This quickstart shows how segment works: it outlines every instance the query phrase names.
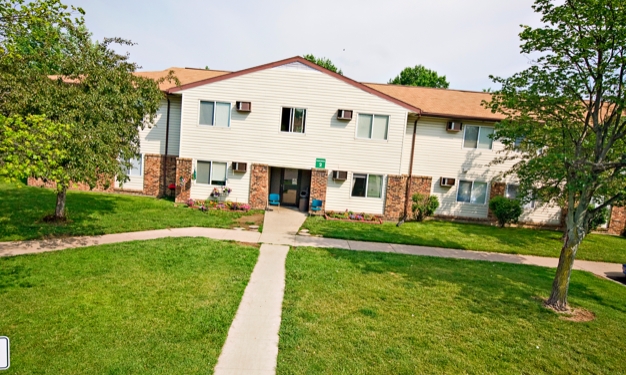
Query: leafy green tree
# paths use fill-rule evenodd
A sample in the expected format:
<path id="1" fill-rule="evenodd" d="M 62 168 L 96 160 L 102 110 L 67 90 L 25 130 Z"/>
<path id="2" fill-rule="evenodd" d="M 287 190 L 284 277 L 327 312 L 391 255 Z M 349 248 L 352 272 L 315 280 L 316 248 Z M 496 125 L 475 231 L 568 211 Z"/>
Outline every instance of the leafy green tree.
<path id="1" fill-rule="evenodd" d="M 317 58 L 312 54 L 308 54 L 303 56 L 304 58 L 305 59 L 320 66 L 338 74 L 343 75 L 343 73 L 341 69 L 339 69 L 334 65 L 330 59 L 324 57 L 322 58 Z"/>
<path id="2" fill-rule="evenodd" d="M 561 205 L 566 211 L 564 240 L 551 294 L 546 305 L 560 311 L 568 310 L 567 299 L 571 270 L 580 244 L 588 233 L 597 214 L 607 206 L 623 203 L 626 196 L 626 122 L 625 115 L 626 61 L 626 0 L 567 0 L 563 3 L 552 0 L 536 0 L 532 9 L 541 14 L 543 25 L 537 28 L 525 26 L 520 34 L 522 53 L 538 56 L 529 68 L 508 78 L 491 78 L 503 87 L 495 92 L 488 106 L 495 112 L 503 114 L 507 118 L 496 126 L 495 138 L 503 142 L 506 153 L 496 161 L 516 160 L 510 173 L 516 174 L 520 181 L 520 190 L 525 201 L 537 196 L 541 201 Z M 590 209 L 591 201 L 602 203 Z"/>
<path id="3" fill-rule="evenodd" d="M 421 65 L 417 65 L 414 67 L 407 67 L 398 75 L 394 78 L 389 80 L 388 83 L 391 84 L 426 87 L 441 88 L 449 88 L 449 83 L 445 76 L 440 76 L 433 70 L 428 69 Z"/>
<path id="4" fill-rule="evenodd" d="M 56 218 L 63 219 L 65 215 L 66 192 L 70 182 L 84 182 L 93 187 L 100 182 L 109 183 L 116 175 L 120 181 L 126 181 L 131 159 L 137 155 L 139 148 L 139 130 L 153 121 L 163 96 L 158 87 L 159 82 L 133 75 L 138 66 L 113 50 L 112 45 L 130 46 L 131 42 L 118 38 L 94 42 L 84 25 L 83 11 L 78 8 L 69 9 L 58 0 L 41 0 L 26 3 L 20 0 L 0 0 L 0 105 L 0 113 L 14 122 L 5 122 L 5 130 L 0 135 L 0 143 L 5 151 L 0 153 L 1 173 L 13 177 L 39 177 L 56 183 L 57 191 Z M 60 134 L 46 138 L 39 137 L 38 124 L 44 124 L 44 129 L 69 132 L 68 138 Z M 51 161 L 34 168 L 29 158 Z M 31 132 L 30 137 L 37 140 L 17 147 L 19 142 L 29 137 L 24 131 Z M 15 162 L 7 163 L 8 153 L 14 153 Z M 174 79 L 171 75 L 162 79 Z"/>

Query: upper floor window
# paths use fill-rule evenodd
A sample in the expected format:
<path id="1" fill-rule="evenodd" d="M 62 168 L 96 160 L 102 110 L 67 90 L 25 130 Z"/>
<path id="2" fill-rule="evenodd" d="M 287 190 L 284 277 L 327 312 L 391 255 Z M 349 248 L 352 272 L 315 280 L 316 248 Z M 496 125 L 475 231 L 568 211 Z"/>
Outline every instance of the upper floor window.
<path id="1" fill-rule="evenodd" d="M 226 185 L 227 169 L 227 163 L 220 162 L 204 161 L 197 161 L 196 176 L 196 183 L 201 184 L 206 184 L 222 186 Z"/>
<path id="2" fill-rule="evenodd" d="M 388 130 L 389 116 L 382 115 L 364 114 L 359 114 L 357 124 L 357 138 L 373 139 L 382 140 L 387 140 Z"/>
<path id="3" fill-rule="evenodd" d="M 492 150 L 493 141 L 490 137 L 494 132 L 494 128 L 492 127 L 477 126 L 465 125 L 464 143 L 463 148 L 487 149 Z"/>
<path id="4" fill-rule="evenodd" d="M 230 123 L 230 111 L 231 103 L 208 101 L 200 101 L 200 107 L 199 124 L 220 127 L 229 127 Z"/>
<path id="5" fill-rule="evenodd" d="M 357 174 L 353 174 L 353 183 L 351 197 L 357 197 L 380 198 L 382 197 L 383 183 L 383 175 Z"/>
<path id="6" fill-rule="evenodd" d="M 306 109 L 298 108 L 282 108 L 281 129 L 282 133 L 283 132 L 305 133 L 306 113 Z"/>
<path id="7" fill-rule="evenodd" d="M 487 182 L 471 181 L 460 181 L 457 194 L 457 202 L 461 202 L 477 204 L 486 204 L 487 196 Z"/>

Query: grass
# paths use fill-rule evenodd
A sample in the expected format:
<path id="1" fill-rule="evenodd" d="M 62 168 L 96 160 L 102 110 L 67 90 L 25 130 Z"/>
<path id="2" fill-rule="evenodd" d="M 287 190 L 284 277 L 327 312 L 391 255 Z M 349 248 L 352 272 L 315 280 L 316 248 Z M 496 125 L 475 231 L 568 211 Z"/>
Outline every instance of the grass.
<path id="1" fill-rule="evenodd" d="M 11 241 L 70 236 L 95 235 L 192 226 L 226 228 L 238 226 L 237 219 L 241 217 L 255 214 L 259 211 L 251 211 L 244 213 L 221 211 L 202 212 L 190 209 L 182 205 L 175 206 L 171 201 L 139 196 L 87 192 L 69 191 L 67 197 L 68 218 L 72 221 L 66 224 L 44 223 L 41 218 L 54 212 L 56 196 L 52 190 L 15 184 L 0 183 L 0 241 Z"/>
<path id="2" fill-rule="evenodd" d="M 505 228 L 476 224 L 458 223 L 432 220 L 420 223 L 410 222 L 398 227 L 393 223 L 385 223 L 377 225 L 324 220 L 320 217 L 309 217 L 303 225 L 312 234 L 333 238 L 415 245 L 505 253 L 556 257 L 560 254 L 562 232 L 521 228 Z M 626 238 L 591 233 L 583 242 L 577 254 L 577 259 L 618 263 L 626 263 Z"/>
<path id="3" fill-rule="evenodd" d="M 288 254 L 286 287 L 281 324 L 277 374 L 288 374 L 571 374 L 580 373 L 611 374 L 626 373 L 626 287 L 574 270 L 570 290 L 570 304 L 593 311 L 597 320 L 585 323 L 566 321 L 541 305 L 536 296 L 548 297 L 554 269 L 521 265 L 327 249 L 297 248 Z"/>
<path id="4" fill-rule="evenodd" d="M 5 374 L 203 374 L 212 372 L 257 258 L 258 250 L 253 247 L 202 239 L 180 238 L 108 245 L 18 257 L 0 258 L 0 333 L 11 338 L 11 367 Z"/>

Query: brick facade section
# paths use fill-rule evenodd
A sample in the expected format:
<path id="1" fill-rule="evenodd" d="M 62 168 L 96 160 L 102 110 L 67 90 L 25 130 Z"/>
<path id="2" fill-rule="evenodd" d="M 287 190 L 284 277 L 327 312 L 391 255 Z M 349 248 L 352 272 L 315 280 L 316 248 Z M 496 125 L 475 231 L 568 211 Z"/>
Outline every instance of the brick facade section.
<path id="1" fill-rule="evenodd" d="M 328 181 L 329 173 L 327 169 L 317 169 L 313 168 L 311 172 L 311 184 L 309 202 L 309 208 L 313 207 L 312 206 L 313 199 L 317 199 L 322 201 L 321 213 L 325 212 L 326 197 Z M 311 210 L 310 213 L 314 213 Z"/>
<path id="2" fill-rule="evenodd" d="M 145 154 L 144 159 L 145 166 L 144 167 L 143 194 L 158 197 L 162 197 L 171 194 L 167 186 L 172 183 L 176 183 L 177 171 L 177 157 L 154 154 Z M 166 184 L 163 184 L 163 164 L 167 158 Z"/>
<path id="3" fill-rule="evenodd" d="M 412 176 L 410 185 L 409 200 L 405 202 L 408 175 L 389 175 L 387 182 L 387 189 L 385 198 L 384 219 L 391 221 L 401 219 L 404 214 L 405 205 L 407 214 L 411 216 L 412 206 L 412 195 L 418 193 L 424 195 L 430 195 L 432 187 L 432 177 L 428 176 Z"/>
<path id="4" fill-rule="evenodd" d="M 270 180 L 269 172 L 270 170 L 268 165 L 262 164 L 252 164 L 251 167 L 250 186 L 249 203 L 252 209 L 266 209 L 268 204 L 269 186 L 269 178 Z"/>
<path id="5" fill-rule="evenodd" d="M 611 211 L 610 221 L 609 223 L 607 232 L 610 234 L 619 235 L 626 235 L 626 207 L 613 207 Z"/>
<path id="6" fill-rule="evenodd" d="M 106 184 L 102 181 L 98 182 L 92 190 L 89 185 L 81 182 L 79 183 L 70 182 L 69 190 L 85 191 L 108 192 L 114 192 L 115 188 L 115 180 L 113 179 Z M 45 181 L 45 182 L 41 179 L 37 179 L 29 177 L 27 181 L 28 186 L 41 187 L 56 189 L 56 183 L 51 181 Z"/>
<path id="7" fill-rule="evenodd" d="M 491 199 L 497 196 L 505 196 L 506 188 L 506 183 L 498 182 L 494 182 L 493 184 L 492 182 L 490 189 L 489 198 L 487 202 L 488 207 L 489 207 L 489 203 Z M 491 209 L 488 208 L 488 220 L 492 222 L 498 221 L 497 220 L 497 219 L 491 210 Z"/>
<path id="8" fill-rule="evenodd" d="M 185 202 L 190 199 L 190 193 L 192 173 L 192 159 L 184 158 L 176 158 L 176 189 L 175 202 Z M 184 178 L 184 183 L 181 187 L 180 179 L 181 181 L 181 177 Z"/>

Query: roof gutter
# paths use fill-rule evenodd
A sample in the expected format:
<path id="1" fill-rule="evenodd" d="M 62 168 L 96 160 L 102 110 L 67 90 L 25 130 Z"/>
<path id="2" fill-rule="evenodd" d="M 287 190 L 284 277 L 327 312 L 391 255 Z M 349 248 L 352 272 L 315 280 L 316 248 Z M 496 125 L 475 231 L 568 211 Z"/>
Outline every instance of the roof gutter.
<path id="1" fill-rule="evenodd" d="M 165 195 L 168 189 L 167 182 L 167 169 L 168 153 L 169 139 L 170 117 L 170 106 L 171 106 L 169 94 L 166 94 L 167 104 L 166 127 L 165 143 L 165 147 L 163 165 L 163 191 Z"/>
<path id="2" fill-rule="evenodd" d="M 402 219 L 396 224 L 397 227 L 401 226 L 408 218 L 408 212 L 407 208 L 409 203 L 410 195 L 412 180 L 412 176 L 414 156 L 416 137 L 417 122 L 421 119 L 421 113 L 417 113 L 417 118 L 414 123 L 414 127 L 412 136 L 412 140 L 410 158 L 409 168 L 407 181 L 406 186 L 403 215 Z"/>

